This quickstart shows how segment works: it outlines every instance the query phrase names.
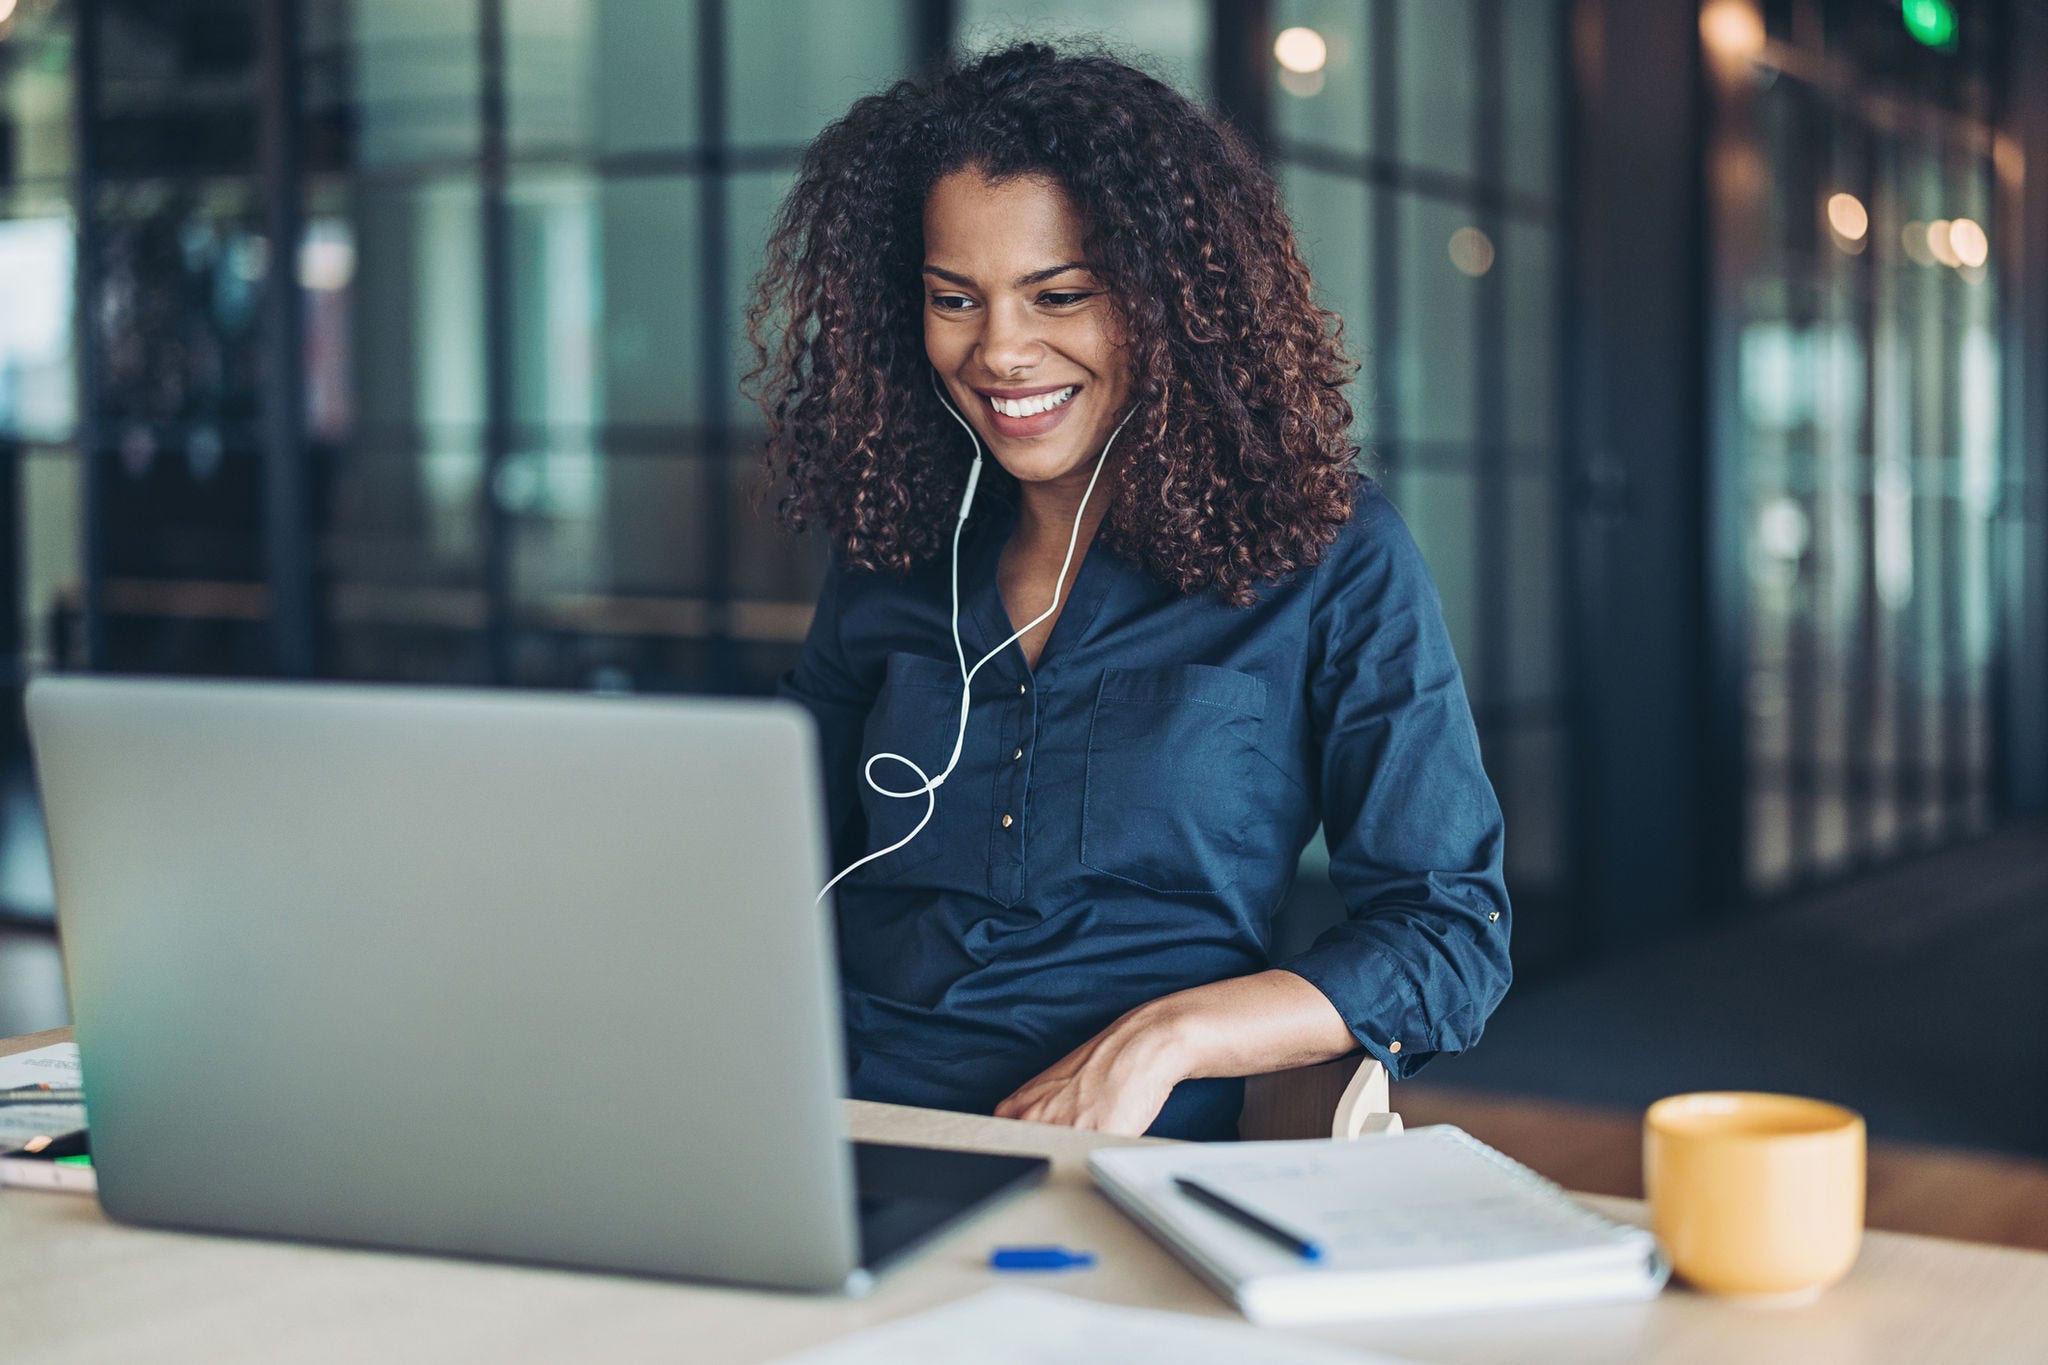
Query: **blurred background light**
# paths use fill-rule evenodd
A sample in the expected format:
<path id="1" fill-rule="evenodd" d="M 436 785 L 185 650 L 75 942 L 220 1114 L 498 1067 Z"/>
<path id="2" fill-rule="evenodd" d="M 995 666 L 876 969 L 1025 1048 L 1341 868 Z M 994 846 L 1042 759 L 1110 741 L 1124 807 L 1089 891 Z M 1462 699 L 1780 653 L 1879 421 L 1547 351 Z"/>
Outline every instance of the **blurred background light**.
<path id="1" fill-rule="evenodd" d="M 1766 31 L 1763 17 L 1751 0 L 1709 0 L 1700 11 L 1700 29 L 1702 40 L 1711 55 L 1730 61 L 1754 59 L 1765 47 Z"/>
<path id="2" fill-rule="evenodd" d="M 1277 61 L 1285 70 L 1300 74 L 1319 72 L 1324 68 L 1328 53 L 1326 41 L 1316 30 L 1306 27 L 1292 27 L 1280 32 L 1275 41 L 1274 50 Z M 9 0 L 0 0 L 1 5 Z"/>
<path id="3" fill-rule="evenodd" d="M 1988 238 L 1983 228 L 1970 218 L 1958 218 L 1950 221 L 1947 239 L 1950 249 L 1963 266 L 1973 268 L 1983 266 L 1988 258 Z"/>
<path id="4" fill-rule="evenodd" d="M 1916 40 L 1929 47 L 1951 52 L 1956 47 L 1959 34 L 1959 20 L 1955 9 L 1949 0 L 1902 0 L 1901 17 L 1906 29 Z"/>
<path id="5" fill-rule="evenodd" d="M 1950 232 L 1951 220 L 1941 219 L 1928 224 L 1925 235 L 1927 251 L 1939 263 L 1953 268 L 1962 265 L 1962 260 L 1951 243 Z"/>
<path id="6" fill-rule="evenodd" d="M 1857 196 L 1844 192 L 1832 195 L 1827 204 L 1828 219 L 1834 231 L 1847 240 L 1854 242 L 1861 242 L 1867 234 L 1869 221 L 1866 209 Z"/>
<path id="7" fill-rule="evenodd" d="M 1448 246 L 1450 257 L 1455 267 L 1468 276 L 1477 277 L 1486 273 L 1494 263 L 1495 249 L 1491 240 L 1482 230 L 1468 226 L 1459 229 L 1451 235 Z"/>

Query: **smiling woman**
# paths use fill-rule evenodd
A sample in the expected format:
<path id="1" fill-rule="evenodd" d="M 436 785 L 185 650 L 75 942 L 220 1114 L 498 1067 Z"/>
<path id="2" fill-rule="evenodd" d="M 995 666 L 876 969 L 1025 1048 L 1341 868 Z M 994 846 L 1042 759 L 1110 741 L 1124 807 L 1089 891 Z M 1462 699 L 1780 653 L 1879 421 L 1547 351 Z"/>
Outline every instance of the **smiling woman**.
<path id="1" fill-rule="evenodd" d="M 1132 1133 L 1221 1138 L 1233 1133 L 1244 1077 L 1366 1050 L 1399 1075 L 1473 1042 L 1509 980 L 1500 821 L 1432 584 L 1401 519 L 1355 467 L 1340 324 L 1317 305 L 1272 181 L 1243 141 L 1162 83 L 1114 59 L 1025 44 L 860 101 L 814 143 L 776 224 L 749 324 L 784 521 L 795 530 L 822 521 L 836 552 L 800 662 L 780 686 L 817 718 L 826 774 L 852 1094 Z M 1319 821 L 1350 916 L 1302 955 L 1270 961 L 1271 918 Z"/>

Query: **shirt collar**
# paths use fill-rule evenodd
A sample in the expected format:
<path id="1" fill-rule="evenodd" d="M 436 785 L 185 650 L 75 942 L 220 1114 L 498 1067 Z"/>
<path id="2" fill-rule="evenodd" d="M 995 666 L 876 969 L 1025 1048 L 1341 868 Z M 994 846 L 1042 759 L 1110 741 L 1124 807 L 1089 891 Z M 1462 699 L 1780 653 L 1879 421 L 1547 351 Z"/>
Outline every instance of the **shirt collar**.
<path id="1" fill-rule="evenodd" d="M 970 621 L 981 638 L 969 664 L 1015 632 L 1020 622 L 1012 624 L 1002 600 L 997 574 L 1001 553 L 1016 525 L 1018 506 L 1004 496 L 981 496 L 965 537 L 961 556 L 963 640 Z M 1125 571 L 1101 541 L 1099 527 L 1096 541 L 1089 546 L 1069 596 L 1063 604 L 1035 674 L 1042 681 L 1056 675 L 1070 651 L 1082 642 L 1100 611 L 1111 586 Z M 983 675 L 994 672 L 1015 683 L 1031 679 L 1020 646 L 1013 641 L 983 669 Z"/>

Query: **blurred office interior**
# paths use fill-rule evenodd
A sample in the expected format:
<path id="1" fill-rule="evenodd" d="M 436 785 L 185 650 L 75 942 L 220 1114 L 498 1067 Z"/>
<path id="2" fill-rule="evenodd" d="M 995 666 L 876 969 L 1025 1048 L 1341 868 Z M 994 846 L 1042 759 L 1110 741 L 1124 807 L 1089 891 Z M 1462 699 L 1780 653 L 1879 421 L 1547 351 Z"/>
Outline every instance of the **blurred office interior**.
<path id="1" fill-rule="evenodd" d="M 1361 372 L 1357 440 L 1429 556 L 1506 816 L 1518 983 L 1480 1048 L 1415 1082 L 1612 1110 L 1694 1084 L 1802 1088 L 1866 1106 L 1879 1136 L 2048 1154 L 2048 329 L 2048 1 L 2006 0 L 441 0 L 0 0 L 0 656 L 7 660 L 0 913 L 0 1034 L 63 1022 L 49 877 L 18 712 L 23 679 L 43 669 L 417 681 L 663 693 L 764 693 L 797 655 L 824 558 L 781 534 L 756 494 L 760 420 L 735 387 L 750 361 L 738 323 L 769 220 L 808 138 L 858 96 L 944 56 L 1020 36 L 1095 34 L 1232 120 L 1264 149 Z M 1312 845 L 1282 936 L 1307 936 L 1338 904 Z"/>

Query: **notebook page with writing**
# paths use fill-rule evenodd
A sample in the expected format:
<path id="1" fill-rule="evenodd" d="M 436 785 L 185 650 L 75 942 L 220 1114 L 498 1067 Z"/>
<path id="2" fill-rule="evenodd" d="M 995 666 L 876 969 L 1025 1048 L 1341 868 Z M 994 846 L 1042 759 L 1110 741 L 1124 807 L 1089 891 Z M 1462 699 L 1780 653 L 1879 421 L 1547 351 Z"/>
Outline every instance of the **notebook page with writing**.
<path id="1" fill-rule="evenodd" d="M 1594 1215 L 1558 1187 L 1453 1127 L 1441 1126 L 1352 1142 L 1278 1142 L 1100 1150 L 1090 1164 L 1102 1189 L 1258 1321 L 1294 1321 L 1646 1296 L 1660 1288 L 1666 1273 L 1649 1233 Z M 1174 1189 L 1174 1176 L 1191 1176 L 1247 1208 L 1323 1245 L 1323 1259 L 1312 1265 Z"/>

